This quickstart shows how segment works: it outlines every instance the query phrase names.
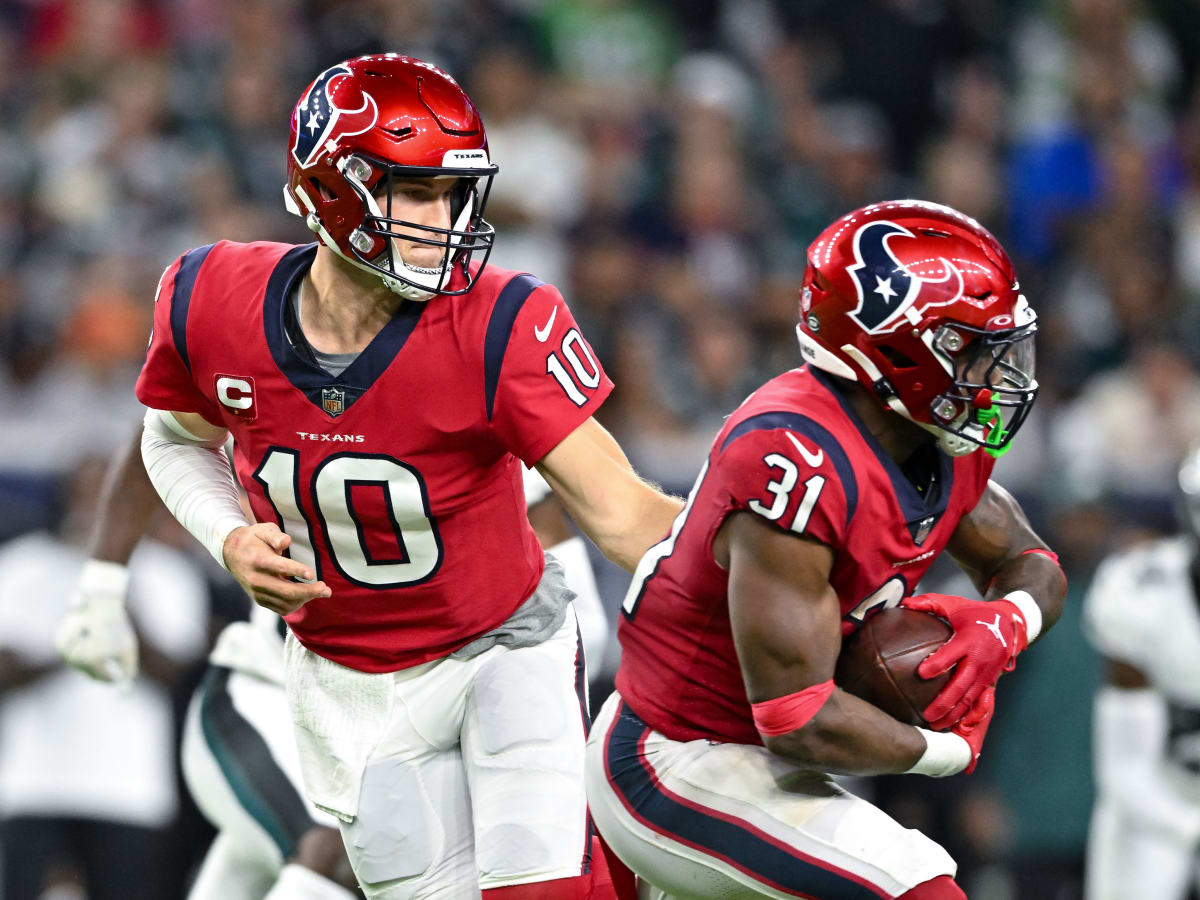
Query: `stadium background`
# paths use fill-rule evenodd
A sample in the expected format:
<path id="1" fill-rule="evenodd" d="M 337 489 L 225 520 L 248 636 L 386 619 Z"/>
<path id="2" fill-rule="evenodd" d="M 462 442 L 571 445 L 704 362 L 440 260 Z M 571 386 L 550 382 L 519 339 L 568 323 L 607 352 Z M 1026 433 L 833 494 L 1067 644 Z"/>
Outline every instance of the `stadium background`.
<path id="1" fill-rule="evenodd" d="M 978 774 L 966 780 L 883 779 L 876 794 L 894 814 L 939 838 L 956 856 L 973 899 L 1076 897 L 1090 800 L 1089 703 L 1099 669 L 1079 630 L 1079 599 L 1100 556 L 1142 534 L 1172 528 L 1173 469 L 1200 429 L 1200 6 L 1185 0 L 677 0 L 3 0 L 0 16 L 0 539 L 47 527 L 79 535 L 102 461 L 129 439 L 140 412 L 131 389 L 147 339 L 154 286 L 164 266 L 185 249 L 218 239 L 308 241 L 302 222 L 283 213 L 281 195 L 288 114 L 297 95 L 322 67 L 357 53 L 397 49 L 441 64 L 461 81 L 483 112 L 499 174 L 487 212 L 500 233 L 493 261 L 558 283 L 618 387 L 600 414 L 644 474 L 684 493 L 723 416 L 762 380 L 799 362 L 793 332 L 805 247 L 826 221 L 870 201 L 911 195 L 954 205 L 991 227 L 1015 258 L 1025 292 L 1040 313 L 1037 409 L 997 472 L 1062 558 L 1071 580 L 1068 611 L 1054 634 L 1001 683 L 997 717 Z M 171 830 L 170 853 L 138 864 L 172 866 L 181 880 L 206 843 L 204 827 L 186 807 Z M 601 566 L 602 591 L 613 615 L 624 589 L 623 574 Z M 195 679 L 195 665 L 172 674 L 169 686 L 181 705 Z M 214 626 L 236 606 L 214 580 Z M 159 536 L 187 545 L 165 525 Z"/>

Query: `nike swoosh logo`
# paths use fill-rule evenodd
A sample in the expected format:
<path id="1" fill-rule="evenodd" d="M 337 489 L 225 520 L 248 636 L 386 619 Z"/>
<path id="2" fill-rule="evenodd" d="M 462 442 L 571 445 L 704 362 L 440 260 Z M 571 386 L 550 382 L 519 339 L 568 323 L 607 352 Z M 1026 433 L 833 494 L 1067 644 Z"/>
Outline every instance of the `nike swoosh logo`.
<path id="1" fill-rule="evenodd" d="M 815 454 L 810 451 L 791 433 L 784 431 L 787 437 L 797 449 L 807 464 L 815 468 L 821 466 L 824 460 L 824 454 L 822 449 L 818 449 Z"/>
<path id="2" fill-rule="evenodd" d="M 539 328 L 535 326 L 534 331 L 536 339 L 540 342 L 545 342 L 548 338 L 557 314 L 557 307 L 554 308 L 550 317 L 543 327 Z"/>

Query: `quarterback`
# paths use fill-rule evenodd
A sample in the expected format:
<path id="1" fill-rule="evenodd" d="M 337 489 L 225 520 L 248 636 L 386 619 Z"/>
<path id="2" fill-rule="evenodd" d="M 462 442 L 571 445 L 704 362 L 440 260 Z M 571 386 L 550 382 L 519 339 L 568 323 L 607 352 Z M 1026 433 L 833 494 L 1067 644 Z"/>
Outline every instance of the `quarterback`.
<path id="1" fill-rule="evenodd" d="M 188 893 L 188 900 L 347 900 L 359 896 L 334 820 L 304 799 L 298 759 L 284 688 L 284 630 L 282 618 L 264 607 L 253 604 L 248 622 L 236 621 L 223 628 L 210 655 L 209 668 L 189 707 L 182 744 L 183 773 L 193 799 L 218 832 Z M 139 426 L 137 440 L 114 460 L 107 477 L 99 513 L 91 528 L 90 558 L 83 569 L 71 607 L 59 628 L 57 643 L 66 662 L 98 680 L 122 683 L 134 679 L 138 666 L 138 638 L 126 606 L 127 566 L 135 548 L 161 504 L 141 462 Z M 563 567 L 588 657 L 601 658 L 609 632 L 585 546 L 565 522 L 561 507 L 537 472 L 525 469 L 525 493 L 530 520 L 549 557 Z"/>
<path id="2" fill-rule="evenodd" d="M 797 328 L 805 365 L 776 377 L 755 392 L 727 419 L 669 536 L 642 557 L 624 604 L 619 636 L 623 651 L 615 692 L 597 718 L 588 745 L 588 796 L 598 829 L 618 857 L 658 892 L 689 897 L 951 900 L 965 896 L 953 880 L 955 865 L 943 848 L 838 787 L 826 774 L 914 773 L 940 777 L 974 769 L 991 715 L 997 678 L 1060 616 L 1066 586 L 1056 558 L 1032 531 L 1016 502 L 988 477 L 1036 398 L 1032 341 L 1037 323 L 1001 246 L 977 222 L 946 207 L 899 200 L 855 210 L 830 225 L 810 247 Z M 930 729 L 904 724 L 835 685 L 832 678 L 842 639 L 878 610 L 900 604 L 945 617 L 953 637 L 918 667 L 922 678 L 955 671 L 924 714 Z M 971 575 L 984 600 L 910 592 L 943 548 Z"/>
<path id="3" fill-rule="evenodd" d="M 609 558 L 631 570 L 648 546 L 666 534 L 680 504 L 639 479 L 612 438 L 591 416 L 613 388 L 558 291 L 534 277 L 487 265 L 495 233 L 482 216 L 495 173 L 479 113 L 456 82 L 432 64 L 384 53 L 331 66 L 304 91 L 292 114 L 285 202 L 319 238 L 311 245 L 219 243 L 190 251 L 167 269 L 159 286 L 153 337 L 136 392 L 148 408 L 141 450 L 148 474 L 168 508 L 262 605 L 287 618 L 286 685 L 307 795 L 338 822 L 355 874 L 368 898 L 574 899 L 590 893 L 593 853 L 583 787 L 583 747 L 588 724 L 577 625 L 561 572 L 548 566 L 526 515 L 520 463 L 537 467 L 577 524 Z M 245 519 L 222 447 L 229 433 L 255 522 Z"/>

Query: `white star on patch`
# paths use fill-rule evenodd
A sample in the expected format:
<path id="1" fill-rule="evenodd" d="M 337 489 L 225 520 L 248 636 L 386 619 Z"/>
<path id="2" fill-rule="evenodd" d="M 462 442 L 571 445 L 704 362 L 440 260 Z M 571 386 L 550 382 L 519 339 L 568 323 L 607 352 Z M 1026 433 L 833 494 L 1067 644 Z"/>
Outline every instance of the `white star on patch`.
<path id="1" fill-rule="evenodd" d="M 886 301 L 897 295 L 897 292 L 892 288 L 890 276 L 886 279 L 876 275 L 877 286 L 873 291 L 882 296 Z"/>
<path id="2" fill-rule="evenodd" d="M 311 113 L 306 126 L 309 129 L 310 133 L 314 133 L 319 126 L 319 116 L 315 111 Z"/>

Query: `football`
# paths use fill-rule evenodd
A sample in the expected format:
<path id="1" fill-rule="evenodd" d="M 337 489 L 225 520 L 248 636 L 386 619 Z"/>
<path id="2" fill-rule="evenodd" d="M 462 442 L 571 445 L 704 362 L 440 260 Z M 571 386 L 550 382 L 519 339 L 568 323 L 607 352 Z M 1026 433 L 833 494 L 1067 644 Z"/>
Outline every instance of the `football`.
<path id="1" fill-rule="evenodd" d="M 916 666 L 951 636 L 952 629 L 944 620 L 927 613 L 898 607 L 881 611 L 872 616 L 855 632 L 845 640 L 836 665 L 835 683 L 844 690 L 869 702 L 905 723 L 925 727 L 927 723 L 922 714 L 949 679 L 951 671 L 929 680 L 917 676 Z"/>

